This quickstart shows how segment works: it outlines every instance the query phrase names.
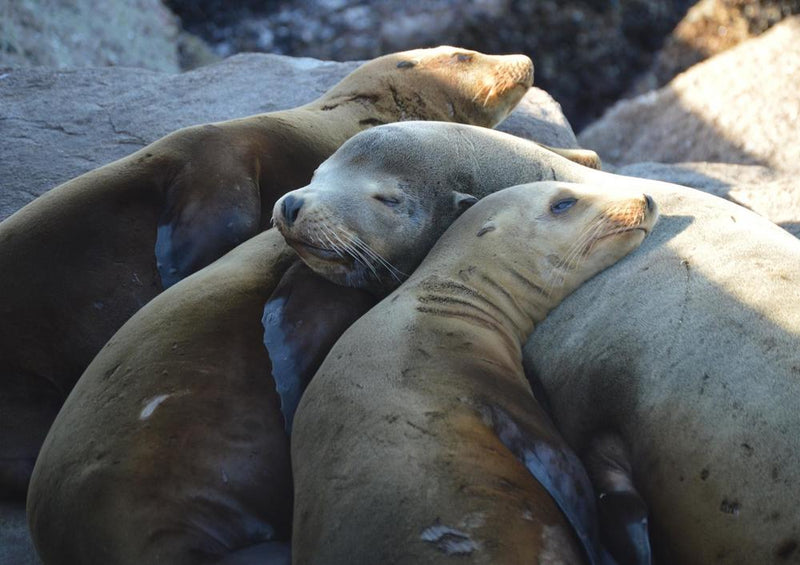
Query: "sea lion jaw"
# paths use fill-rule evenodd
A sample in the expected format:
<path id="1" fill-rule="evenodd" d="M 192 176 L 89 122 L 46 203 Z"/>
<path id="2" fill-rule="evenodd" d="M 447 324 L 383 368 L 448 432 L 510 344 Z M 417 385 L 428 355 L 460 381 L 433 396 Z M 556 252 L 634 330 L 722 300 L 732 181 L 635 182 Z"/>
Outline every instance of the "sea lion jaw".
<path id="1" fill-rule="evenodd" d="M 403 120 L 419 119 L 418 108 L 442 107 L 447 109 L 447 115 L 442 116 L 441 120 L 462 122 L 487 127 L 493 127 L 501 122 L 519 102 L 533 83 L 533 64 L 530 58 L 522 54 L 506 55 L 491 55 L 451 46 L 441 46 L 433 48 L 412 50 L 384 56 L 385 63 L 402 71 L 397 80 L 403 82 L 390 88 Z M 413 80 L 413 73 L 426 76 L 424 93 L 409 90 L 406 80 Z"/>

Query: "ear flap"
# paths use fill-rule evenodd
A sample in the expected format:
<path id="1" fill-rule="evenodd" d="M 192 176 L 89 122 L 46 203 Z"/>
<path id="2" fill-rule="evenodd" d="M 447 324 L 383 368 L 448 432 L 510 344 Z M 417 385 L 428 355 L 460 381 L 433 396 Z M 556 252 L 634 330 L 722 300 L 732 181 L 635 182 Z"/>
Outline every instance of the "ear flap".
<path id="1" fill-rule="evenodd" d="M 453 198 L 454 208 L 459 215 L 478 201 L 476 197 L 468 194 L 456 191 L 453 191 Z"/>

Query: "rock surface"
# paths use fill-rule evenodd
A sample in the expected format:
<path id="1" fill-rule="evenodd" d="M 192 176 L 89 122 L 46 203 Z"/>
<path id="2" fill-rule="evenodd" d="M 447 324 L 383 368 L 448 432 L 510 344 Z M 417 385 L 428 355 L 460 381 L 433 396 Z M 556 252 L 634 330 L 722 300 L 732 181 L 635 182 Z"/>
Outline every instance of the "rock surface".
<path id="1" fill-rule="evenodd" d="M 800 145 L 795 140 L 800 127 L 800 22 L 800 17 L 791 17 L 763 35 L 703 62 L 677 77 L 664 88 L 633 99 L 619 102 L 598 121 L 583 131 L 579 137 L 581 144 L 598 152 L 605 161 L 616 164 L 625 164 L 648 161 L 673 162 L 706 161 L 762 165 L 785 171 L 800 171 Z"/>
<path id="2" fill-rule="evenodd" d="M 43 66 L 59 68 L 117 65 L 138 67 L 173 72 L 180 70 L 176 42 L 179 35 L 179 20 L 158 0 L 95 1 L 91 0 L 2 0 L 0 4 L 0 66 Z"/>
<path id="3" fill-rule="evenodd" d="M 121 68 L 107 68 L 60 71 L 22 68 L 0 71 L 0 192 L 0 220 L 45 191 L 82 173 L 122 157 L 180 127 L 294 107 L 313 100 L 357 66 L 356 62 L 339 63 L 262 54 L 246 54 L 232 57 L 218 64 L 181 74 L 172 74 Z M 576 147 L 576 138 L 557 104 L 546 92 L 533 88 L 514 113 L 500 128 L 553 146 Z"/>
<path id="4" fill-rule="evenodd" d="M 769 219 L 794 235 L 800 238 L 800 185 L 794 175 L 781 172 L 764 166 L 701 162 L 672 164 L 652 163 L 639 163 L 625 166 L 614 171 L 621 174 L 666 181 L 702 190 L 737 203 Z"/>

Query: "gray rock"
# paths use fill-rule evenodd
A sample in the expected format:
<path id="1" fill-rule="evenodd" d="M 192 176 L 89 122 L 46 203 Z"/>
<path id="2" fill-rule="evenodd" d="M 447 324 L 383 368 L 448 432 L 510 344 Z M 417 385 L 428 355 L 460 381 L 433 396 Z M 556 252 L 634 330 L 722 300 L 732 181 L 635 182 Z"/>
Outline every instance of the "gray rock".
<path id="1" fill-rule="evenodd" d="M 91 0 L 0 0 L 0 66 L 44 66 L 61 68 L 118 65 L 139 67 L 172 72 L 179 71 L 176 43 L 179 30 L 177 18 L 158 0 L 106 0 L 99 2 Z"/>
<path id="2" fill-rule="evenodd" d="M 697 163 L 664 164 L 658 163 L 639 163 L 622 167 L 614 172 L 621 174 L 666 181 L 702 190 L 737 203 L 763 216 L 782 227 L 794 235 L 800 238 L 800 187 L 794 175 L 757 165 L 745 165 L 701 162 Z"/>
<path id="3" fill-rule="evenodd" d="M 63 71 L 23 68 L 0 70 L 0 185 L 0 220 L 45 191 L 78 175 L 122 157 L 176 129 L 189 125 L 229 119 L 298 106 L 316 98 L 357 66 L 357 62 L 340 63 L 262 54 L 247 54 L 232 57 L 220 63 L 181 74 L 172 74 L 125 68 L 104 68 Z M 532 89 L 519 108 L 501 129 L 555 146 L 576 147 L 575 136 L 556 102 L 541 90 Z"/>
<path id="4" fill-rule="evenodd" d="M 670 82 L 666 87 L 630 100 L 619 102 L 599 120 L 584 130 L 579 137 L 581 144 L 598 152 L 605 162 L 627 164 L 647 161 L 670 162 L 709 161 L 769 166 L 783 171 L 800 171 L 800 145 L 796 140 L 800 125 L 800 16 L 784 20 L 760 37 L 748 41 L 693 67 Z"/>

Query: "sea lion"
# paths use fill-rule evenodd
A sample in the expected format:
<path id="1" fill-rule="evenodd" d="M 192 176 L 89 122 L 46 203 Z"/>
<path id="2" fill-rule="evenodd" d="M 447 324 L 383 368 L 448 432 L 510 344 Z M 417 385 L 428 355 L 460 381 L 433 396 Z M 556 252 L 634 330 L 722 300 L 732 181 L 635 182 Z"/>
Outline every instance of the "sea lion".
<path id="1" fill-rule="evenodd" d="M 592 489 L 582 466 L 534 399 L 521 365 L 521 348 L 528 334 L 562 298 L 588 278 L 637 248 L 658 217 L 653 200 L 642 194 L 606 194 L 592 187 L 560 183 L 535 183 L 506 189 L 487 197 L 466 212 L 447 230 L 409 280 L 344 332 L 312 380 L 298 407 L 291 441 L 296 494 L 292 552 L 295 565 L 370 563 L 582 563 L 601 563 L 602 555 L 596 545 Z"/>
<path id="2" fill-rule="evenodd" d="M 329 299 L 326 295 L 333 283 L 304 280 L 306 266 L 287 268 L 297 257 L 275 230 L 269 230 L 241 245 L 215 263 L 166 290 L 124 324 L 92 362 L 67 399 L 44 442 L 32 476 L 28 496 L 28 519 L 35 547 L 45 565 L 64 565 L 166 563 L 171 565 L 210 563 L 288 563 L 288 543 L 291 527 L 292 486 L 288 439 L 263 339 L 262 312 L 266 301 L 275 299 L 273 335 L 286 323 L 281 352 L 283 383 L 295 378 L 307 381 L 337 337 L 375 302 L 364 290 L 344 289 Z M 296 346 L 292 325 L 313 327 L 314 342 Z M 302 283 L 288 291 L 287 276 Z M 281 291 L 271 298 L 280 279 Z M 338 318 L 327 315 L 335 307 Z"/>
<path id="3" fill-rule="evenodd" d="M 663 186 L 649 189 L 665 214 L 653 237 L 616 270 L 605 272 L 559 306 L 532 336 L 524 351 L 528 372 L 538 375 L 551 403 L 557 424 L 570 444 L 581 450 L 594 430 L 608 430 L 620 436 L 630 453 L 634 482 L 650 509 L 652 546 L 658 563 L 746 565 L 800 563 L 800 242 L 789 233 L 744 208 L 701 192 Z"/>
<path id="4" fill-rule="evenodd" d="M 509 113 L 532 84 L 532 63 L 523 55 L 491 56 L 452 47 L 408 51 L 381 57 L 361 66 L 317 100 L 300 108 L 179 130 L 122 159 L 85 174 L 48 192 L 0 224 L 0 442 L 0 496 L 24 493 L 39 446 L 67 393 L 102 345 L 135 312 L 167 286 L 207 264 L 266 227 L 273 204 L 282 193 L 307 183 L 315 167 L 352 135 L 374 125 L 403 119 L 460 120 L 483 126 L 494 126 Z"/>
<path id="5" fill-rule="evenodd" d="M 295 207 L 291 225 L 282 220 L 282 201 L 275 205 L 277 223 L 304 259 L 318 272 L 337 281 L 367 288 L 390 289 L 400 284 L 388 269 L 373 261 L 375 276 L 359 261 L 324 254 L 325 240 L 313 234 L 332 233 L 363 242 L 399 271 L 412 272 L 448 221 L 401 202 L 447 202 L 454 189 L 480 196 L 501 184 L 553 178 L 612 187 L 629 187 L 648 192 L 658 200 L 664 217 L 657 236 L 648 240 L 632 261 L 599 276 L 556 309 L 542 326 L 542 339 L 536 331 L 526 349 L 532 371 L 539 374 L 547 394 L 552 396 L 555 419 L 570 445 L 582 452 L 595 432 L 620 437 L 628 451 L 635 484 L 650 509 L 656 563 L 782 563 L 800 560 L 800 508 L 796 503 L 796 485 L 800 484 L 800 266 L 800 242 L 773 224 L 738 206 L 698 191 L 662 182 L 615 175 L 575 165 L 519 138 L 468 126 L 406 123 L 379 127 L 354 137 L 321 167 L 309 186 L 288 194 L 304 203 Z M 370 150 L 356 163 L 359 146 Z"/>

